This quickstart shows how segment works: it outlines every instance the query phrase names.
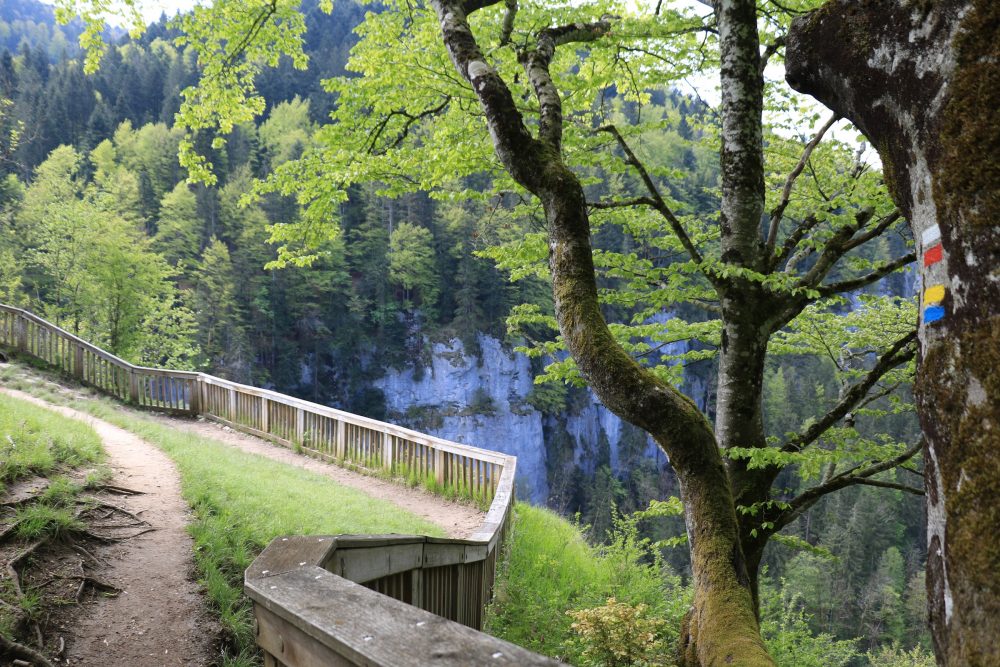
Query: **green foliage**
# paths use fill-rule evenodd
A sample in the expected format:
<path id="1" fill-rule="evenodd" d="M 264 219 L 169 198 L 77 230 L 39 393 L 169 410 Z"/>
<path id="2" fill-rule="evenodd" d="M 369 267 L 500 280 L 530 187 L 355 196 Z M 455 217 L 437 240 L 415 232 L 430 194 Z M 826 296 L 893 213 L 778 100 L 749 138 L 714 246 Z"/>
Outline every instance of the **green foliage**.
<path id="1" fill-rule="evenodd" d="M 297 159 L 310 144 L 315 128 L 310 118 L 308 101 L 295 96 L 292 100 L 278 104 L 272 109 L 267 118 L 260 126 L 259 133 L 262 147 L 267 151 L 272 167 L 276 167 L 290 160 Z"/>
<path id="2" fill-rule="evenodd" d="M 433 240 L 430 230 L 404 221 L 391 232 L 389 242 L 389 278 L 392 283 L 401 287 L 404 292 L 404 304 L 419 303 L 426 309 L 433 309 L 437 299 L 438 280 L 435 271 L 435 259 L 432 244 Z"/>
<path id="3" fill-rule="evenodd" d="M 176 309 L 176 317 L 185 317 L 177 301 L 174 273 L 161 256 L 152 250 L 150 240 L 140 231 L 134 215 L 138 200 L 129 200 L 129 193 L 135 194 L 137 186 L 115 162 L 114 147 L 106 141 L 94 153 L 97 169 L 90 183 L 82 173 L 82 157 L 70 147 L 59 147 L 39 167 L 34 182 L 25 190 L 23 203 L 14 216 L 19 233 L 4 250 L 26 259 L 19 267 L 24 290 L 40 300 L 43 312 L 53 321 L 125 358 L 137 359 L 150 342 L 143 326 L 152 314 L 162 315 Z M 183 350 L 190 340 L 177 339 L 177 346 Z"/>
<path id="4" fill-rule="evenodd" d="M 579 637 L 577 643 L 583 647 L 579 654 L 584 661 L 578 664 L 602 667 L 636 667 L 665 664 L 663 660 L 668 651 L 659 635 L 663 632 L 665 620 L 649 617 L 647 604 L 633 606 L 621 603 L 611 596 L 603 606 L 566 612 L 573 620 L 571 628 Z"/>
<path id="5" fill-rule="evenodd" d="M 933 653 L 922 647 L 916 646 L 910 650 L 906 650 L 895 644 L 883 646 L 876 651 L 867 652 L 865 656 L 872 667 L 934 667 L 937 663 Z"/>
<path id="6" fill-rule="evenodd" d="M 526 399 L 529 404 L 540 412 L 544 413 L 555 414 L 561 412 L 566 409 L 567 392 L 566 385 L 559 383 L 545 383 L 543 384 L 536 384 L 532 389 Z"/>
<path id="7" fill-rule="evenodd" d="M 164 196 L 159 205 L 159 215 L 156 234 L 153 238 L 153 246 L 172 266 L 186 266 L 195 264 L 202 247 L 201 230 L 201 220 L 197 210 L 197 200 L 195 194 L 187 184 L 180 182 Z"/>
<path id="8" fill-rule="evenodd" d="M 847 667 L 858 654 L 853 640 L 838 640 L 828 633 L 812 634 L 807 617 L 800 607 L 797 593 L 778 592 L 768 586 L 763 586 L 761 596 L 761 632 L 769 652 L 779 667 Z"/>
<path id="9" fill-rule="evenodd" d="M 579 529 L 549 511 L 519 503 L 516 508 L 509 549 L 498 580 L 496 597 L 486 624 L 490 633 L 538 652 L 582 665 L 590 644 L 577 642 L 572 629 L 572 619 L 566 612 L 597 608 L 611 598 L 634 609 L 643 604 L 643 618 L 662 619 L 665 624 L 656 623 L 658 640 L 668 647 L 676 640 L 679 621 L 690 603 L 689 594 L 676 576 L 669 572 L 647 542 L 639 538 L 634 525 L 622 521 L 612 543 L 600 550 L 588 545 Z"/>
<path id="10" fill-rule="evenodd" d="M 197 341 L 212 367 L 223 377 L 238 379 L 247 379 L 248 351 L 235 297 L 236 293 L 236 277 L 228 248 L 225 244 L 213 237 L 203 252 L 195 278 L 196 282 L 192 297 L 192 304 L 197 324 Z"/>

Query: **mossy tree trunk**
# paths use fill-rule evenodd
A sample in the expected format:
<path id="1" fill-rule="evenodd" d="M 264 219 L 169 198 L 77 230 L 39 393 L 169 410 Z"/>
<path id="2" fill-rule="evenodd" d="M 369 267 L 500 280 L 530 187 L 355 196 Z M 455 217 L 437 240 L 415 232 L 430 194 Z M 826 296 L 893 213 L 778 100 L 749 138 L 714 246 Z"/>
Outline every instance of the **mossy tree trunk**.
<path id="1" fill-rule="evenodd" d="M 543 203 L 549 235 L 549 257 L 556 313 L 560 329 L 579 368 L 604 404 L 619 416 L 649 432 L 668 456 L 681 482 L 696 596 L 683 636 L 683 660 L 689 665 L 772 665 L 759 633 L 754 601 L 739 538 L 739 529 L 728 475 L 711 425 L 690 399 L 640 366 L 615 341 L 600 310 L 592 252 L 587 204 L 581 182 L 561 159 L 562 102 L 548 70 L 556 48 L 563 44 L 592 41 L 610 31 L 610 21 L 542 29 L 537 35 L 537 47 L 519 54 L 540 108 L 537 138 L 529 132 L 506 84 L 485 59 L 467 22 L 467 14 L 494 2 L 437 0 L 433 1 L 447 49 L 458 72 L 471 84 L 486 118 L 497 155 L 509 174 Z M 743 199 L 731 198 L 731 217 L 759 217 L 763 203 L 761 174 L 752 177 L 754 192 Z M 749 149 L 736 129 L 729 149 L 759 151 L 759 92 L 751 90 L 738 101 L 751 116 L 758 116 L 757 136 L 749 136 Z"/>
<path id="2" fill-rule="evenodd" d="M 788 82 L 854 121 L 879 150 L 893 197 L 911 223 L 921 257 L 922 303 L 919 332 L 921 361 L 917 381 L 918 410 L 926 441 L 925 455 L 929 553 L 927 565 L 930 624 L 940 665 L 1000 665 L 1000 364 L 1000 13 L 997 0 L 943 0 L 938 2 L 895 0 L 836 0 L 797 21 L 788 37 Z"/>

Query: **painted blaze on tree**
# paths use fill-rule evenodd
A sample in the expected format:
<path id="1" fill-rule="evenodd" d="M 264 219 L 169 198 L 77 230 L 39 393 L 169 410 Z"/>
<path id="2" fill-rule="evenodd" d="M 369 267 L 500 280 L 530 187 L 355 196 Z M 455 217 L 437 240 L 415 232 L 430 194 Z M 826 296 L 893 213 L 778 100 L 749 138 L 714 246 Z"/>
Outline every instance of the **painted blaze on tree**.
<path id="1" fill-rule="evenodd" d="M 1000 377 L 1000 5 L 992 0 L 953 0 L 933 3 L 892 0 L 857 2 L 838 0 L 795 22 L 789 39 L 788 82 L 853 120 L 879 148 L 895 200 L 910 220 L 921 256 L 921 358 L 917 384 L 918 410 L 926 439 L 929 555 L 927 569 L 932 633 L 941 665 L 1000 665 Z"/>

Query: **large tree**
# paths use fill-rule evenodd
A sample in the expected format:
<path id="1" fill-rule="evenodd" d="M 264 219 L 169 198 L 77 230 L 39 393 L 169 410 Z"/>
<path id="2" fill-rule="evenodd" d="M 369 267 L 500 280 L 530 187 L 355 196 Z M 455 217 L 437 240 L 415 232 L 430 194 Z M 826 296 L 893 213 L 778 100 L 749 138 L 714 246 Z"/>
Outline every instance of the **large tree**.
<path id="1" fill-rule="evenodd" d="M 549 7 L 485 0 L 433 0 L 429 5 L 388 3 L 387 11 L 369 17 L 351 63 L 364 77 L 328 83 L 339 94 L 335 122 L 321 129 L 300 159 L 284 163 L 266 188 L 299 198 L 308 233 L 332 219 L 352 184 L 373 181 L 388 195 L 451 187 L 463 177 L 488 172 L 499 202 L 520 198 L 541 209 L 556 318 L 564 341 L 582 375 L 609 409 L 648 432 L 666 453 L 680 481 L 695 588 L 694 604 L 681 639 L 686 664 L 772 664 L 758 633 L 756 573 L 768 539 L 829 492 L 858 483 L 907 488 L 876 476 L 913 457 L 916 447 L 868 448 L 850 462 L 830 458 L 818 483 L 793 496 L 774 488 L 777 475 L 869 399 L 871 390 L 915 355 L 915 335 L 907 322 L 877 349 L 877 358 L 847 383 L 830 409 L 774 447 L 765 438 L 761 385 L 770 341 L 804 313 L 824 310 L 827 298 L 868 286 L 914 260 L 913 253 L 873 262 L 857 258 L 866 245 L 902 224 L 900 213 L 879 204 L 860 205 L 847 195 L 866 174 L 863 168 L 841 170 L 844 186 L 798 202 L 792 195 L 807 168 L 815 180 L 817 147 L 832 122 L 822 125 L 777 180 L 765 161 L 764 72 L 767 61 L 782 49 L 782 29 L 793 10 L 751 0 L 723 0 L 704 13 L 664 11 L 633 16 L 624 4 Z M 600 300 L 591 234 L 592 216 L 626 210 L 656 220 L 685 260 L 678 265 L 695 281 L 683 299 L 717 316 L 719 381 L 715 425 L 660 373 L 637 362 L 606 323 Z M 653 71 L 682 78 L 701 62 L 718 66 L 722 95 L 716 122 L 720 152 L 721 187 L 716 214 L 701 217 L 677 214 L 661 169 L 650 168 L 634 144 L 643 134 L 602 102 L 609 91 L 642 103 Z M 285 51 L 302 64 L 299 40 L 304 24 L 293 3 L 242 3 L 220 0 L 183 21 L 187 36 L 205 67 L 200 87 L 189 91 L 179 119 L 195 132 L 217 126 L 226 132 L 262 107 L 251 86 L 259 66 Z M 640 190 L 632 196 L 588 199 L 589 155 L 604 147 L 605 164 L 623 166 Z M 183 158 L 195 175 L 211 178 L 208 166 L 186 143 Z M 769 133 L 770 145 L 783 144 L 782 136 Z M 778 182 L 769 195 L 765 182 Z"/>
<path id="2" fill-rule="evenodd" d="M 899 0 L 856 2 L 837 0 L 796 21 L 789 40 L 788 82 L 854 121 L 879 149 L 895 201 L 907 217 L 920 244 L 923 309 L 920 324 L 920 365 L 917 388 L 919 414 L 926 441 L 929 553 L 927 567 L 931 627 L 939 662 L 945 665 L 1000 665 L 1000 454 L 1000 280 L 996 279 L 1000 248 L 1000 4 L 992 0 L 948 0 L 934 3 Z"/>

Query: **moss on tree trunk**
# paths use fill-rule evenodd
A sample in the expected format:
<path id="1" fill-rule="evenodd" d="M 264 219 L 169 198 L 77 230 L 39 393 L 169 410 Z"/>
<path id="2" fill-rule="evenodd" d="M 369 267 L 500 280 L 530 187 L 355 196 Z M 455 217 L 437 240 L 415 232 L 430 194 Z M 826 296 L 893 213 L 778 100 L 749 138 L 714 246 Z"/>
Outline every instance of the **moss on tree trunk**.
<path id="1" fill-rule="evenodd" d="M 934 3 L 897 0 L 834 1 L 795 23 L 789 40 L 788 75 L 791 85 L 811 94 L 856 123 L 879 149 L 893 196 L 910 221 L 921 254 L 941 242 L 944 259 L 925 263 L 922 269 L 922 286 L 942 285 L 945 291 L 940 320 L 922 315 L 920 327 L 921 355 L 917 386 L 918 411 L 926 439 L 925 453 L 929 551 L 927 567 L 930 623 L 940 665 L 996 665 L 1000 663 L 1000 493 L 1000 207 L 1000 5 L 993 0 L 952 0 Z"/>

